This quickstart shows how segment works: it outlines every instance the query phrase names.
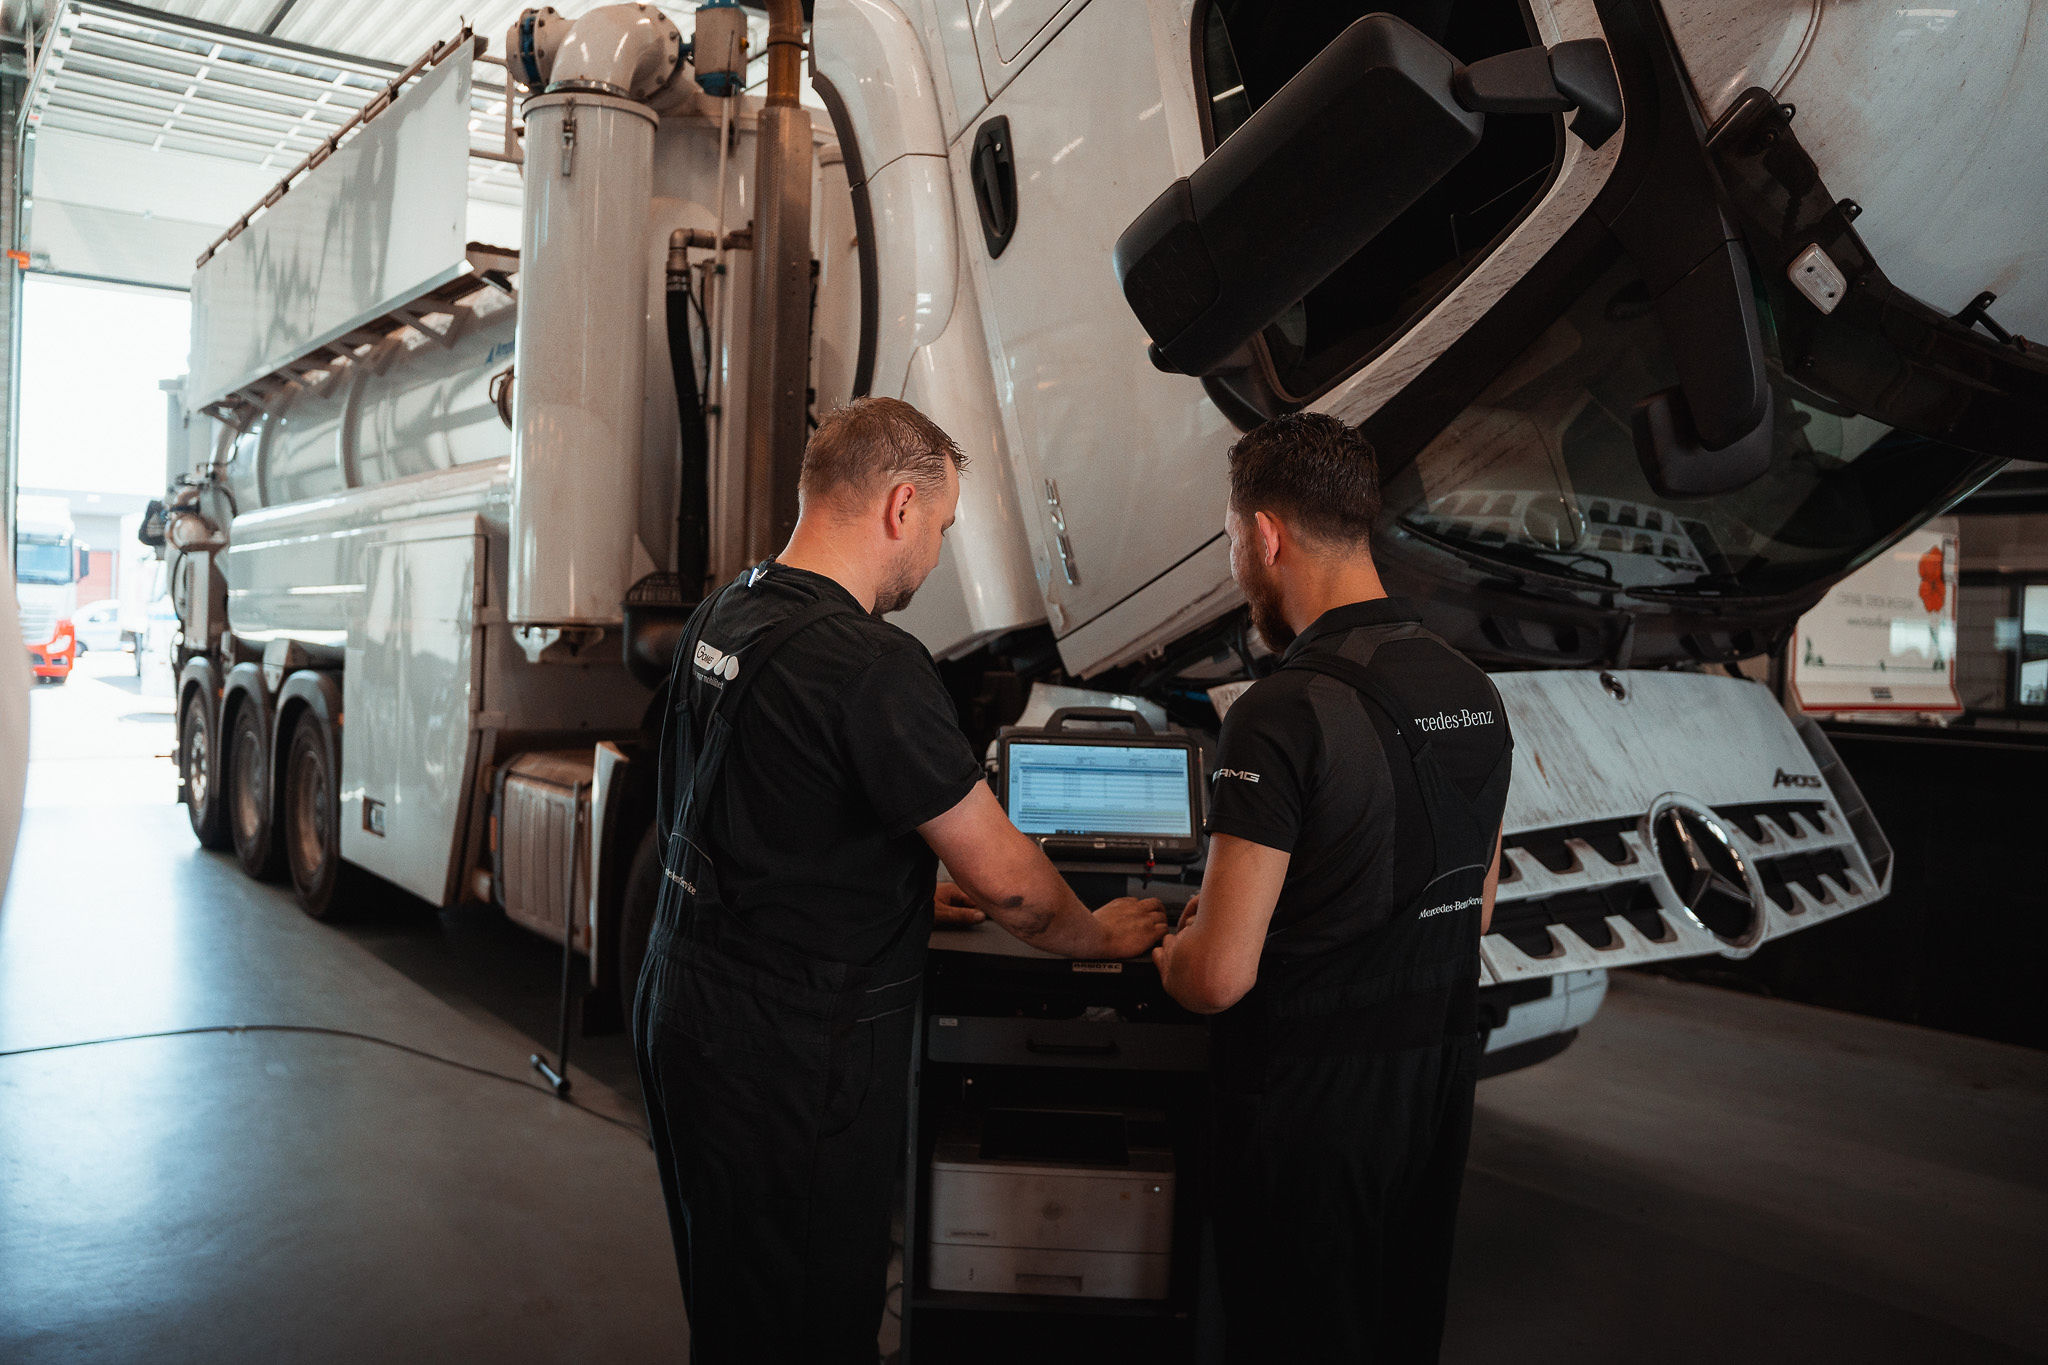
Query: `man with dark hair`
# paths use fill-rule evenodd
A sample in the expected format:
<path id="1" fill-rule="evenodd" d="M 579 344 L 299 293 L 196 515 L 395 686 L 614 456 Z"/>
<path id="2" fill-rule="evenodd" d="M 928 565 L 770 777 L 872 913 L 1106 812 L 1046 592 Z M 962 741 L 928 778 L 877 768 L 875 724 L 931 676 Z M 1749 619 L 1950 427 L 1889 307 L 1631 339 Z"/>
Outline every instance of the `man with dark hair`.
<path id="1" fill-rule="evenodd" d="M 1231 565 L 1260 635 L 1282 655 L 1279 668 L 1239 697 L 1223 722 L 1208 825 L 1210 847 L 1202 891 L 1154 955 L 1168 991 L 1190 1009 L 1213 1014 L 1217 1236 L 1229 1355 L 1232 1360 L 1427 1361 L 1437 1357 L 1479 1052 L 1475 999 L 1480 939 L 1491 916 L 1512 745 L 1500 699 L 1485 674 L 1421 626 L 1412 608 L 1386 595 L 1369 550 L 1381 503 L 1374 451 L 1359 432 L 1324 414 L 1297 414 L 1270 421 L 1242 438 L 1229 454 Z"/>
<path id="2" fill-rule="evenodd" d="M 677 655 L 659 777 L 662 892 L 634 1013 L 636 1052 L 688 1310 L 693 1361 L 873 1362 L 883 1306 L 894 1179 L 901 1169 L 912 1016 L 936 905 L 956 920 L 989 917 L 1027 943 L 1071 957 L 1139 957 L 1161 939 L 1166 921 L 1158 900 L 1119 899 L 1091 913 L 996 803 L 926 650 L 880 616 L 903 607 L 936 564 L 958 500 L 962 453 L 938 426 L 900 400 L 867 397 L 829 414 L 806 447 L 798 523 L 783 553 L 744 572 L 695 611 Z M 937 857 L 958 883 L 934 887 Z"/>

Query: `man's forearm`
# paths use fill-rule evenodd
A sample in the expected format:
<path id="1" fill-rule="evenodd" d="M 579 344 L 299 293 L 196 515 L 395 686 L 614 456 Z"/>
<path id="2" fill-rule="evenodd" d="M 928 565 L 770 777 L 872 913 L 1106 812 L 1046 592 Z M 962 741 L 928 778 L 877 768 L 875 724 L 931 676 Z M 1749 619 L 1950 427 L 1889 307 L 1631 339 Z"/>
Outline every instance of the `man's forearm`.
<path id="1" fill-rule="evenodd" d="M 1019 869 L 1019 878 L 1000 891 L 962 883 L 963 888 L 985 913 L 1021 941 L 1046 951 L 1072 957 L 1100 955 L 1103 938 L 1094 918 L 1055 869 L 1041 855 Z"/>
<path id="2" fill-rule="evenodd" d="M 1238 1002 L 1256 979 L 1255 971 L 1250 981 L 1219 981 L 1214 943 L 1200 920 L 1177 935 L 1162 983 L 1168 994 L 1186 1009 L 1199 1014 L 1216 1014 Z"/>

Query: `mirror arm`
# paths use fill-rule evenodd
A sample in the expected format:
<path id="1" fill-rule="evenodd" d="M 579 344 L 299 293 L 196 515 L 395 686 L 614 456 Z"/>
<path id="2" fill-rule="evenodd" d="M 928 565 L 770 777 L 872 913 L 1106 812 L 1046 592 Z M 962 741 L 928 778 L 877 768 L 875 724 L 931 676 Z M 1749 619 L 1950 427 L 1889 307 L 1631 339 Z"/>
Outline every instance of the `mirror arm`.
<path id="1" fill-rule="evenodd" d="M 1480 113 L 1555 114 L 1578 111 L 1569 128 L 1588 147 L 1598 149 L 1621 127 L 1623 110 L 1619 85 L 1606 44 L 1600 39 L 1579 39 L 1560 44 L 1553 48 L 1529 48 L 1499 54 L 1456 69 L 1452 84 L 1453 95 L 1465 110 Z"/>

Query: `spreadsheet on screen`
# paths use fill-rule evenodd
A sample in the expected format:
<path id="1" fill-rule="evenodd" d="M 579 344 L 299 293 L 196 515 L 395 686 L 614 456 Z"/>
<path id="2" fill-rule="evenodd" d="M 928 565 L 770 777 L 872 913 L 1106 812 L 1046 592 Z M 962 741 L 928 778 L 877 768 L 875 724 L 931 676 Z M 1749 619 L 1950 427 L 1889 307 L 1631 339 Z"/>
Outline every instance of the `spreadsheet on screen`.
<path id="1" fill-rule="evenodd" d="M 1186 748 L 1015 742 L 1008 747 L 1008 815 L 1023 833 L 1041 835 L 1118 834 L 1186 838 L 1194 833 L 1189 772 L 1190 753 Z"/>

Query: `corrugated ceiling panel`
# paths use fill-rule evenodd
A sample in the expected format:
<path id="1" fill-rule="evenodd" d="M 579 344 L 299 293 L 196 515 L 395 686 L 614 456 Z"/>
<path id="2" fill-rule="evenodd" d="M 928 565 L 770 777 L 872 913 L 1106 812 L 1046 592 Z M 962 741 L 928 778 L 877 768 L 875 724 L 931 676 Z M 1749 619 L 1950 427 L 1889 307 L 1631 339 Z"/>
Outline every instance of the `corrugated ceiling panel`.
<path id="1" fill-rule="evenodd" d="M 155 0 L 149 7 L 166 13 L 259 34 L 274 22 L 273 37 L 388 62 L 406 63 L 458 28 L 465 16 L 497 53 L 506 30 L 525 5 L 524 0 L 492 0 L 466 5 L 457 0 Z M 47 31 L 60 0 L 0 0 L 0 36 L 20 36 L 24 17 L 33 9 L 38 36 Z M 657 6 L 686 29 L 696 3 L 670 3 Z M 557 4 L 557 8 L 572 15 L 596 5 Z M 753 26 L 764 29 L 766 22 L 756 18 Z"/>
<path id="2" fill-rule="evenodd" d="M 490 0 L 468 4 L 413 0 L 297 0 L 277 30 L 276 37 L 395 62 L 406 62 L 457 28 L 465 15 L 476 32 L 488 38 L 493 55 L 502 55 L 503 36 L 517 15 L 528 6 L 520 0 Z M 657 6 L 687 32 L 696 3 Z M 571 16 L 596 5 L 557 4 L 557 8 Z M 218 0 L 232 5 L 242 0 Z"/>

